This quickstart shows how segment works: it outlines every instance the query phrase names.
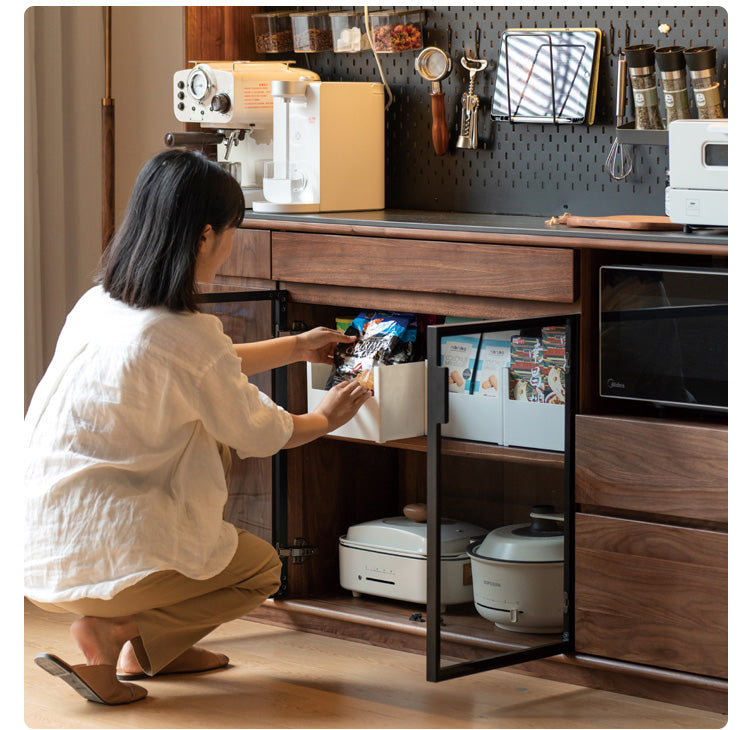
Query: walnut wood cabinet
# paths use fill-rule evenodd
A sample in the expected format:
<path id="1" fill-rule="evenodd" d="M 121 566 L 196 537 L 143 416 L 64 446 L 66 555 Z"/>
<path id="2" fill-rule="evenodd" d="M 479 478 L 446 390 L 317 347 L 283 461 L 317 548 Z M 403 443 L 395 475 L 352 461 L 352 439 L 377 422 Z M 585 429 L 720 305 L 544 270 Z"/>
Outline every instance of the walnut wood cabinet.
<path id="1" fill-rule="evenodd" d="M 608 236 L 600 240 L 535 236 L 405 230 L 249 216 L 237 232 L 232 256 L 219 273 L 223 285 L 285 290 L 289 298 L 289 324 L 332 325 L 334 315 L 370 308 L 492 319 L 574 314 L 580 316 L 579 414 L 575 417 L 573 652 L 519 665 L 515 671 L 720 711 L 726 710 L 727 584 L 727 420 L 670 420 L 626 412 L 602 402 L 592 391 L 596 364 L 596 271 L 602 262 L 624 260 L 696 262 L 726 255 L 726 245 L 706 246 L 698 254 L 687 245 L 621 241 Z M 343 594 L 338 585 L 336 539 L 351 524 L 399 512 L 402 504 L 426 499 L 425 438 L 380 445 L 329 438 L 288 452 L 288 537 L 303 536 L 319 546 L 319 556 L 289 570 L 286 597 L 265 602 L 249 619 L 423 653 L 425 626 L 410 620 L 404 606 L 363 602 Z M 538 497 L 556 497 L 564 490 L 561 455 L 459 441 L 451 446 L 447 468 L 485 487 L 468 499 L 460 491 L 446 496 L 448 508 L 462 509 L 461 516 L 497 524 L 524 521 L 532 484 L 544 484 Z M 233 476 L 230 517 L 248 513 L 248 505 L 269 504 L 267 466 L 242 462 Z M 305 369 L 292 365 L 288 375 L 288 408 L 295 413 L 306 410 Z M 489 626 L 468 643 L 458 638 L 450 653 L 460 657 L 481 657 L 496 640 Z M 498 489 L 504 491 L 502 509 L 496 506 Z M 255 530 L 268 537 L 261 524 Z"/>

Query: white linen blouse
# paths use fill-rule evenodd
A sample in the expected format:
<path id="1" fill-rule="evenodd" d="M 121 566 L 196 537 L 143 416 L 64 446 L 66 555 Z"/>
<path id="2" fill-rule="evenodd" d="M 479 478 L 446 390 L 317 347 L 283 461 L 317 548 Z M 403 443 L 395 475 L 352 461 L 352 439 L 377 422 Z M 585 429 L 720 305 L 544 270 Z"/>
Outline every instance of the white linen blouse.
<path id="1" fill-rule="evenodd" d="M 34 394 L 25 419 L 26 464 L 25 595 L 37 601 L 51 603 L 85 598 L 109 598 L 152 572 L 171 569 L 195 579 L 211 578 L 227 566 L 237 547 L 236 529 L 222 518 L 228 492 L 218 442 L 235 448 L 240 458 L 269 456 L 282 448 L 293 434 L 292 417 L 256 388 L 241 372 L 241 363 L 216 316 L 200 313 L 178 313 L 162 307 L 137 309 L 114 299 L 97 286 L 85 293 L 67 317 L 51 363 Z"/>

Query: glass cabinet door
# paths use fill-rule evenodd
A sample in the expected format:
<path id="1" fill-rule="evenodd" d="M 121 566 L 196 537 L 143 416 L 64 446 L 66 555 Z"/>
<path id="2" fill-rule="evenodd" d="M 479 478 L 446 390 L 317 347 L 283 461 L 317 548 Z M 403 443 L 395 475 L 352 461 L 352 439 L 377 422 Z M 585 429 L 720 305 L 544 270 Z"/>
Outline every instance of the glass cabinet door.
<path id="1" fill-rule="evenodd" d="M 428 327 L 427 546 L 427 680 L 436 681 L 572 651 L 573 549 L 573 427 L 577 401 L 578 314 L 509 321 L 478 321 Z"/>
<path id="2" fill-rule="evenodd" d="M 239 460 L 234 456 L 229 488 L 229 495 L 224 518 L 233 524 L 266 540 L 278 548 L 287 545 L 287 466 L 286 451 L 282 450 L 271 457 Z M 221 320 L 224 331 L 234 343 L 249 342 L 280 336 L 287 329 L 287 292 L 283 290 L 240 289 L 225 285 L 204 285 L 198 301 L 200 311 L 217 316 Z M 250 376 L 248 379 L 280 406 L 285 407 L 287 400 L 287 378 L 286 367 Z M 286 560 L 284 565 L 281 593 L 286 583 Z"/>

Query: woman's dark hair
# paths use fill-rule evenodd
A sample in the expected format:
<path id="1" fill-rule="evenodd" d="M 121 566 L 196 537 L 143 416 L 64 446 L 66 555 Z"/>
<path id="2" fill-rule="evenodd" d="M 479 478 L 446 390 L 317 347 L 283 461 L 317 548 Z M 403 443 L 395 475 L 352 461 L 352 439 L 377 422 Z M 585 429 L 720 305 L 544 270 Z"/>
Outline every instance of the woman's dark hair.
<path id="1" fill-rule="evenodd" d="M 197 152 L 184 149 L 171 149 L 157 155 L 146 164 L 138 175 L 122 224 L 105 250 L 97 280 L 112 297 L 138 308 L 163 305 L 173 310 L 196 311 L 195 267 L 202 233 L 207 223 L 217 233 L 239 225 L 244 216 L 245 206 L 241 188 L 235 179 L 218 165 Z"/>

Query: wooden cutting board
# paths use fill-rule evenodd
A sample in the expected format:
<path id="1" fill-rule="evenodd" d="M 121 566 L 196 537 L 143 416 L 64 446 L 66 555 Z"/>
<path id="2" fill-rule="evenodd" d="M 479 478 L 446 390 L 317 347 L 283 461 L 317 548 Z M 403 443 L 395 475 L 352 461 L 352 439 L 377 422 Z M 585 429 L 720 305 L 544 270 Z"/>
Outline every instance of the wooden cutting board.
<path id="1" fill-rule="evenodd" d="M 559 219 L 559 223 L 563 223 L 570 227 L 608 228 L 634 230 L 682 230 L 682 224 L 672 222 L 667 216 L 629 215 L 621 215 L 594 217 L 588 217 L 572 215 Z"/>

